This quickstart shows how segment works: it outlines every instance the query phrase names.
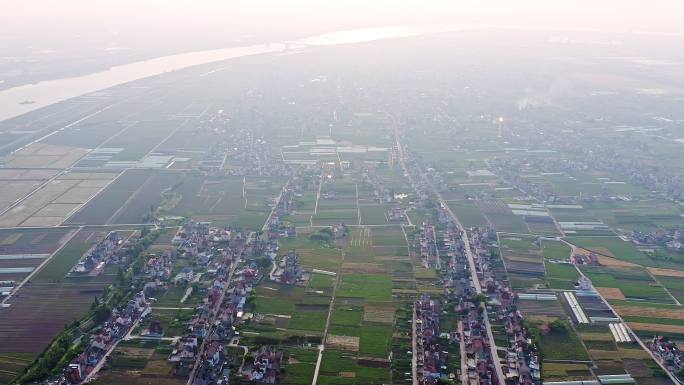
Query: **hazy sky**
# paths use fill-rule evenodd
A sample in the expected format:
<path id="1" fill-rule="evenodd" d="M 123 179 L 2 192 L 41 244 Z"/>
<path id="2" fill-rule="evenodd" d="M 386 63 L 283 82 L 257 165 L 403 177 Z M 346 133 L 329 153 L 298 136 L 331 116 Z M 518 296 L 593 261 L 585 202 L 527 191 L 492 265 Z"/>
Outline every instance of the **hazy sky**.
<path id="1" fill-rule="evenodd" d="M 446 0 L 182 0 L 2 0 L 3 4 L 0 14 L 0 30 L 3 34 L 50 38 L 71 33 L 154 38 L 184 36 L 217 37 L 251 35 L 286 35 L 365 27 L 416 23 L 521 24 L 533 26 L 554 26 L 580 28 L 634 30 L 677 33 L 684 33 L 684 23 L 680 22 L 684 11 L 684 0 Z"/>

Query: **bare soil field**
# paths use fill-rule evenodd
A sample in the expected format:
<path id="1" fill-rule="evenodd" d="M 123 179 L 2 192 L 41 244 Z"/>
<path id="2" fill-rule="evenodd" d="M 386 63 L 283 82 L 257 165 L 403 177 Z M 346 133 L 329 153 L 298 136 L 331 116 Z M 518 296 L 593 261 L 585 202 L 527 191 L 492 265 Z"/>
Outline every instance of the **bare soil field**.
<path id="1" fill-rule="evenodd" d="M 64 169 L 71 166 L 89 152 L 85 149 L 74 147 L 48 144 L 42 143 L 34 143 L 11 155 L 7 161 L 8 167 L 19 168 L 41 168 Z"/>
<path id="2" fill-rule="evenodd" d="M 359 344 L 360 338 L 352 336 L 343 336 L 328 334 L 326 339 L 326 343 L 332 348 L 340 348 L 346 350 L 359 351 Z"/>
<path id="3" fill-rule="evenodd" d="M 0 180 L 4 181 L 13 180 L 37 180 L 37 181 L 50 179 L 58 174 L 60 172 L 57 170 L 35 169 L 20 169 L 2 168 L 0 171 Z"/>
<path id="4" fill-rule="evenodd" d="M 0 212 L 5 210 L 15 202 L 24 197 L 32 191 L 39 187 L 42 181 L 38 180 L 13 180 L 1 181 L 0 179 Z"/>
<path id="5" fill-rule="evenodd" d="M 30 195 L 0 216 L 0 226 L 7 227 L 23 226 L 27 227 L 54 226 L 61 224 L 64 220 L 99 192 L 101 188 L 110 182 L 117 175 L 110 173 L 74 173 L 61 176 L 53 180 L 36 190 Z M 22 197 L 29 193 L 27 191 Z"/>
<path id="6" fill-rule="evenodd" d="M 673 319 L 684 320 L 684 310 L 668 309 L 664 309 L 644 307 L 631 306 L 619 305 L 613 305 L 614 309 L 622 316 L 636 316 L 643 317 L 666 318 Z"/>
<path id="7" fill-rule="evenodd" d="M 625 298 L 624 294 L 622 292 L 619 288 L 599 287 L 595 287 L 596 290 L 605 298 L 610 300 L 611 299 L 624 300 Z"/>
<path id="8" fill-rule="evenodd" d="M 660 268 L 647 268 L 652 274 L 658 276 L 679 277 L 684 278 L 684 271 Z"/>
<path id="9" fill-rule="evenodd" d="M 364 315 L 363 320 L 367 322 L 372 322 L 388 324 L 394 324 L 394 317 L 395 309 L 390 307 L 384 307 L 364 306 Z"/>
<path id="10" fill-rule="evenodd" d="M 606 256 L 598 254 L 598 260 L 601 265 L 611 267 L 639 267 L 640 265 L 616 259 L 616 258 Z"/>
<path id="11" fill-rule="evenodd" d="M 0 255 L 40 254 L 52 254 L 66 239 L 66 235 L 73 230 L 61 228 L 53 229 L 46 229 L 7 230 L 0 230 Z"/>
<path id="12" fill-rule="evenodd" d="M 75 284 L 30 284 L 21 289 L 18 295 L 14 297 L 9 308 L 0 309 L 0 317 L 3 321 L 0 325 L 0 352 L 30 352 L 39 353 L 58 334 L 63 330 L 65 325 L 83 316 L 96 296 L 101 294 L 103 285 Z M 28 328 L 24 325 L 32 325 Z"/>
<path id="13" fill-rule="evenodd" d="M 678 325 L 653 324 L 649 323 L 628 322 L 628 324 L 633 330 L 648 331 L 670 333 L 684 333 L 684 326 Z"/>
<path id="14" fill-rule="evenodd" d="M 540 315 L 551 317 L 564 317 L 565 313 L 558 301 L 547 301 L 525 300 L 520 300 L 518 306 L 520 310 L 525 316 Z"/>

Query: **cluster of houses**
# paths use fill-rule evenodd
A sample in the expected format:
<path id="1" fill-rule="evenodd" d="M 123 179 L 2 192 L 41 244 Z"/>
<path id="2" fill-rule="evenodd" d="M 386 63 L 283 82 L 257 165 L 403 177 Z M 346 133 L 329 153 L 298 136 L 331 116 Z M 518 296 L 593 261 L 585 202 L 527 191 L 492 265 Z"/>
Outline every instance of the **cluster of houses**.
<path id="1" fill-rule="evenodd" d="M 226 346 L 235 335 L 235 325 L 240 322 L 247 295 L 251 288 L 248 283 L 254 274 L 248 271 L 236 272 L 237 264 L 250 243 L 255 239 L 251 236 L 247 238 L 237 235 L 242 233 L 231 230 L 231 237 L 223 237 L 205 226 L 189 223 L 177 237 L 184 240 L 178 245 L 182 253 L 187 254 L 189 248 L 196 257 L 208 253 L 212 254 L 211 267 L 217 267 L 209 272 L 209 286 L 203 289 L 204 298 L 187 326 L 186 334 L 176 342 L 173 350 L 167 360 L 176 364 L 176 374 L 183 375 L 190 373 L 199 361 L 195 375 L 195 384 L 216 383 L 222 378 L 224 360 L 219 358 L 224 354 Z M 240 279 L 233 279 L 233 275 L 240 275 Z M 198 340 L 202 340 L 204 344 L 198 344 Z"/>
<path id="2" fill-rule="evenodd" d="M 677 347 L 675 343 L 666 337 L 656 335 L 648 344 L 648 346 L 655 355 L 660 358 L 667 369 L 678 374 L 684 367 L 684 353 Z"/>
<path id="3" fill-rule="evenodd" d="M 366 184 L 371 187 L 373 196 L 378 203 L 385 204 L 393 203 L 394 199 L 392 192 L 386 188 L 383 177 L 377 173 L 374 167 L 366 167 L 364 170 L 362 175 L 364 184 Z"/>
<path id="4" fill-rule="evenodd" d="M 635 230 L 631 233 L 630 238 L 637 246 L 664 246 L 673 251 L 681 253 L 684 253 L 684 228 L 677 228 L 675 229 L 661 229 L 651 232 L 646 232 Z"/>
<path id="5" fill-rule="evenodd" d="M 253 361 L 247 362 L 243 365 L 241 374 L 246 381 L 270 384 L 275 384 L 279 371 L 283 353 L 270 346 L 262 346 L 255 352 Z"/>
<path id="6" fill-rule="evenodd" d="M 305 274 L 300 265 L 299 258 L 295 250 L 289 250 L 288 252 L 275 267 L 274 271 L 271 275 L 271 280 L 277 281 L 289 285 L 293 285 L 306 280 Z"/>
<path id="7" fill-rule="evenodd" d="M 427 268 L 440 268 L 440 262 L 439 251 L 437 246 L 436 237 L 435 226 L 429 222 L 427 220 L 421 224 L 420 235 L 417 240 L 416 250 L 419 250 L 423 265 Z"/>
<path id="8" fill-rule="evenodd" d="M 499 278 L 495 273 L 495 264 L 488 250 L 496 239 L 496 234 L 490 229 L 474 228 L 469 231 L 471 247 L 476 259 L 478 268 L 481 275 L 482 289 L 495 309 L 497 321 L 504 325 L 508 342 L 506 360 L 503 366 L 503 373 L 507 383 L 530 385 L 537 385 L 541 383 L 540 359 L 531 334 L 524 324 L 524 319 L 521 313 L 517 308 L 517 296 L 512 290 L 507 281 Z"/>
<path id="9" fill-rule="evenodd" d="M 457 336 L 460 342 L 461 354 L 461 381 L 471 385 L 500 384 L 499 378 L 495 372 L 495 361 L 498 357 L 492 355 L 486 309 L 480 302 L 479 294 L 466 255 L 463 231 L 453 223 L 448 221 L 444 236 L 444 244 L 450 262 L 444 282 L 444 290 L 446 295 L 453 307 L 451 310 L 461 315 Z M 476 274 L 482 274 L 484 289 L 493 288 L 487 264 L 478 263 Z"/>
<path id="10" fill-rule="evenodd" d="M 192 255 L 195 261 L 204 254 L 210 256 L 203 282 L 209 277 L 211 283 L 202 292 L 204 297 L 188 325 L 185 335 L 176 341 L 167 361 L 175 364 L 175 375 L 191 375 L 193 385 L 228 384 L 231 372 L 226 364 L 226 348 L 239 345 L 239 326 L 253 316 L 245 310 L 246 303 L 253 290 L 264 274 L 256 257 L 264 255 L 276 261 L 281 227 L 273 226 L 260 234 L 253 232 L 246 234 L 236 229 L 213 229 L 207 225 L 189 222 L 180 229 L 174 240 L 181 257 Z M 279 367 L 281 354 L 269 349 L 257 352 L 254 362 L 245 362 L 240 373 L 252 382 L 274 383 Z M 278 279 L 286 283 L 296 283 L 303 275 L 297 254 L 292 249 L 278 267 Z"/>
<path id="11" fill-rule="evenodd" d="M 414 317 L 416 338 L 415 353 L 417 380 L 420 385 L 431 385 L 438 384 L 441 379 L 445 379 L 449 377 L 447 362 L 448 360 L 448 353 L 440 343 L 440 317 L 442 313 L 442 307 L 440 302 L 436 300 L 432 300 L 427 294 L 423 294 L 415 303 L 414 308 L 415 313 Z"/>
<path id="12" fill-rule="evenodd" d="M 102 272 L 104 267 L 116 254 L 120 249 L 124 243 L 124 241 L 117 231 L 111 231 L 104 239 L 93 246 L 85 253 L 81 259 L 72 270 L 73 273 L 81 273 L 91 275 L 97 275 Z"/>
<path id="13" fill-rule="evenodd" d="M 144 292 L 141 291 L 122 308 L 113 310 L 111 315 L 107 321 L 103 324 L 100 332 L 92 338 L 86 349 L 68 364 L 64 371 L 64 378 L 68 384 L 81 384 L 86 378 L 98 365 L 102 365 L 105 358 L 112 347 L 124 338 L 135 325 L 140 320 L 146 316 L 151 311 L 150 304 L 145 296 Z"/>
<path id="14" fill-rule="evenodd" d="M 150 296 L 154 295 L 160 289 L 165 289 L 168 282 L 171 276 L 174 265 L 178 254 L 176 250 L 170 250 L 161 253 L 158 255 L 150 255 L 143 268 L 143 271 L 148 281 L 144 288 L 146 295 Z"/>

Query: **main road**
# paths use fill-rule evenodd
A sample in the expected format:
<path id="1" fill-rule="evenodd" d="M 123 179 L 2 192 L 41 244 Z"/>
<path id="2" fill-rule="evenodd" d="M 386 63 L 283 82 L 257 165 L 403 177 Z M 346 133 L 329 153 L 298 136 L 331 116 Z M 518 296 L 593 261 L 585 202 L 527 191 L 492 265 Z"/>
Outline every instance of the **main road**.
<path id="1" fill-rule="evenodd" d="M 467 232 L 457 217 L 452 211 L 447 204 L 440 193 L 430 181 L 430 186 L 434 193 L 437 197 L 439 202 L 448 213 L 454 222 L 461 231 L 464 244 L 464 251 L 470 268 L 472 281 L 478 294 L 482 294 L 482 290 L 478 275 L 474 256 L 472 252 L 471 246 Z M 483 319 L 487 332 L 490 349 L 490 354 L 495 367 L 495 371 L 500 385 L 505 384 L 505 376 L 501 365 L 501 361 L 498 356 L 496 343 L 492 331 L 491 324 L 489 320 L 487 311 L 483 311 Z"/>
<path id="2" fill-rule="evenodd" d="M 481 294 L 482 290 L 478 275 L 474 256 L 472 252 L 469 238 L 467 232 L 457 217 L 449 207 L 439 191 L 429 179 L 425 178 L 425 180 L 443 208 L 448 212 L 453 221 L 462 233 L 462 239 L 464 243 L 464 250 L 470 269 L 472 281 L 477 293 Z M 496 344 L 487 312 L 483 311 L 483 321 L 487 332 L 492 360 L 495 366 L 495 370 L 498 381 L 501 385 L 505 384 L 505 378 L 499 357 L 498 357 Z M 400 140 L 396 120 L 392 117 L 394 124 L 395 140 L 400 164 L 404 172 L 410 180 L 412 186 L 416 181 L 411 180 L 411 175 L 406 165 L 404 149 Z"/>

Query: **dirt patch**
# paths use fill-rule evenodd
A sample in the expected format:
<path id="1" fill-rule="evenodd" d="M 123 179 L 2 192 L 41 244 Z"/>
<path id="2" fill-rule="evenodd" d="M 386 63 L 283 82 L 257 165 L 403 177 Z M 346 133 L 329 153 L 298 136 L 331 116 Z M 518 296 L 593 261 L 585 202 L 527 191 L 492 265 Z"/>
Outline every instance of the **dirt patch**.
<path id="1" fill-rule="evenodd" d="M 390 307 L 382 307 L 366 306 L 364 309 L 364 321 L 389 324 L 393 324 L 394 318 L 395 309 Z"/>
<path id="2" fill-rule="evenodd" d="M 624 369 L 634 377 L 638 378 L 645 377 L 651 377 L 653 374 L 651 370 L 645 362 L 641 360 L 629 359 L 624 361 Z"/>
<path id="3" fill-rule="evenodd" d="M 645 331 L 661 332 L 668 333 L 666 332 L 675 333 L 684 333 L 684 326 L 680 325 L 671 325 L 655 324 L 647 323 L 631 322 L 627 322 L 631 329 Z"/>
<path id="4" fill-rule="evenodd" d="M 345 350 L 358 351 L 359 349 L 359 344 L 360 338 L 351 336 L 344 336 L 329 334 L 326 339 L 326 343 L 332 347 L 340 348 Z"/>
<path id="5" fill-rule="evenodd" d="M 622 316 L 639 316 L 644 317 L 663 318 L 684 320 L 684 310 L 670 309 L 664 309 L 644 307 L 617 305 L 613 306 L 617 312 Z"/>
<path id="6" fill-rule="evenodd" d="M 141 357 L 150 358 L 154 352 L 154 349 L 145 348 L 127 347 L 118 347 L 116 351 L 120 352 L 127 357 Z"/>
<path id="7" fill-rule="evenodd" d="M 620 358 L 616 355 L 616 351 L 604 350 L 599 350 L 589 349 L 588 351 L 590 355 L 593 360 L 617 360 Z"/>
<path id="8" fill-rule="evenodd" d="M 274 326 L 278 328 L 287 328 L 289 323 L 290 318 L 280 317 L 274 317 Z"/>
<path id="9" fill-rule="evenodd" d="M 664 276 L 675 277 L 683 277 L 684 279 L 684 271 L 674 270 L 670 269 L 656 268 L 646 268 L 654 275 Z"/>
<path id="10" fill-rule="evenodd" d="M 623 294 L 619 288 L 601 287 L 595 287 L 596 290 L 605 298 L 609 300 L 624 300 L 625 298 L 624 294 Z"/>
<path id="11" fill-rule="evenodd" d="M 650 358 L 650 355 L 645 351 L 639 347 L 637 345 L 637 347 L 633 349 L 629 349 L 619 348 L 618 351 L 621 357 L 626 360 L 633 359 L 646 359 Z"/>
<path id="12" fill-rule="evenodd" d="M 356 373 L 354 372 L 340 372 L 337 374 L 341 377 L 346 378 L 356 378 Z"/>
<path id="13" fill-rule="evenodd" d="M 615 255 L 611 253 L 609 249 L 602 247 L 593 247 L 587 249 L 597 254 L 615 259 Z"/>
<path id="14" fill-rule="evenodd" d="M 611 267 L 642 267 L 639 265 L 628 262 L 619 260 L 615 258 L 606 256 L 604 255 L 598 255 L 597 258 L 600 264 L 601 265 Z"/>

